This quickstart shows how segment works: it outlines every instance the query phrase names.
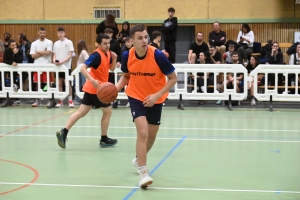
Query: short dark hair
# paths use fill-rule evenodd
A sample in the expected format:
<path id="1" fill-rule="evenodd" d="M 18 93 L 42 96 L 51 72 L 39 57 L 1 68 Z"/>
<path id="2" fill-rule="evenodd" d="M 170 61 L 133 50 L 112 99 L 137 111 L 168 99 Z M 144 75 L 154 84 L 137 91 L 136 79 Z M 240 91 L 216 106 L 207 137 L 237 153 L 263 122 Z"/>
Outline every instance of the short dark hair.
<path id="1" fill-rule="evenodd" d="M 212 48 L 216 49 L 216 46 L 212 45 L 210 45 L 209 48 Z"/>
<path id="2" fill-rule="evenodd" d="M 157 37 L 162 35 L 163 34 L 159 31 L 156 30 L 152 32 L 152 38 L 153 40 L 157 38 Z"/>
<path id="3" fill-rule="evenodd" d="M 62 27 L 58 27 L 57 32 L 61 31 L 64 32 L 65 32 L 65 29 Z"/>
<path id="4" fill-rule="evenodd" d="M 109 34 L 109 33 L 113 33 L 113 30 L 110 28 L 106 28 L 104 31 L 104 33 Z"/>
<path id="5" fill-rule="evenodd" d="M 40 26 L 39 31 L 45 31 L 47 30 L 43 27 L 41 27 Z"/>
<path id="6" fill-rule="evenodd" d="M 8 41 L 8 45 L 10 45 L 12 43 L 17 42 L 15 40 L 11 39 Z"/>
<path id="7" fill-rule="evenodd" d="M 111 38 L 107 35 L 103 33 L 99 33 L 101 34 L 98 34 L 96 38 L 96 42 L 99 44 L 101 44 L 103 38 L 104 39 L 109 39 Z"/>
<path id="8" fill-rule="evenodd" d="M 11 39 L 11 34 L 7 32 L 5 32 L 3 36 L 8 35 Z"/>
<path id="9" fill-rule="evenodd" d="M 128 36 L 125 38 L 125 42 L 128 41 L 130 41 L 130 36 Z"/>
<path id="10" fill-rule="evenodd" d="M 27 40 L 27 38 L 25 34 L 24 33 L 20 33 L 19 35 L 20 39 L 21 39 L 25 41 Z"/>
<path id="11" fill-rule="evenodd" d="M 145 25 L 143 24 L 139 24 L 135 26 L 130 29 L 130 37 L 132 38 L 136 32 L 144 32 L 142 31 L 146 30 Z"/>
<path id="12" fill-rule="evenodd" d="M 175 9 L 173 7 L 169 7 L 171 8 L 168 8 L 168 12 L 175 12 Z"/>
<path id="13" fill-rule="evenodd" d="M 231 54 L 231 56 L 236 55 L 240 56 L 238 55 L 240 54 L 236 51 L 233 51 Z"/>

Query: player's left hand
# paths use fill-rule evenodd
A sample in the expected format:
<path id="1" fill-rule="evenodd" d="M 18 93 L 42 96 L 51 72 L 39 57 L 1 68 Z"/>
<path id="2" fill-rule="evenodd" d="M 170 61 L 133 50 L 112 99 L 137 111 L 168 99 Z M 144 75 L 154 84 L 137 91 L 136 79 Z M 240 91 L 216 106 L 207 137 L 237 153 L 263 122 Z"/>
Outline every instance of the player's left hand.
<path id="1" fill-rule="evenodd" d="M 143 103 L 145 107 L 151 107 L 156 103 L 159 98 L 160 97 L 156 94 L 152 94 L 146 97 L 144 102 Z"/>
<path id="2" fill-rule="evenodd" d="M 116 53 L 115 53 L 111 51 L 111 55 L 112 59 L 116 59 L 117 57 Z"/>

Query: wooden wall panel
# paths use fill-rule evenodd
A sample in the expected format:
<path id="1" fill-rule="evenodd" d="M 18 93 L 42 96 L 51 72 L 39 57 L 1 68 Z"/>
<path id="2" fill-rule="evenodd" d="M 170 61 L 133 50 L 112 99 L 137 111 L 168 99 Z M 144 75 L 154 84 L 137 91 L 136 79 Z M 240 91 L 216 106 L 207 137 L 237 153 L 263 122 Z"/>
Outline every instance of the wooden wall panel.
<path id="1" fill-rule="evenodd" d="M 79 40 L 82 39 L 86 41 L 90 52 L 94 51 L 95 47 L 95 38 L 96 36 L 95 31 L 98 24 L 62 24 L 64 25 L 56 24 L 22 24 L 18 25 L 14 24 L 4 25 L 6 24 L 0 24 L 0 38 L 3 39 L 3 32 L 9 32 L 12 34 L 12 38 L 17 39 L 19 33 L 25 33 L 30 41 L 37 39 L 37 34 L 38 28 L 42 26 L 46 28 L 47 34 L 47 38 L 54 42 L 58 40 L 56 33 L 56 31 L 59 26 L 63 26 L 65 28 L 67 37 L 72 40 L 76 50 L 76 45 Z M 299 31 L 299 27 L 300 23 L 258 23 L 256 24 L 250 24 L 250 26 L 253 31 L 255 35 L 255 41 L 262 42 L 267 42 L 268 39 L 271 39 L 280 43 L 292 43 L 294 40 L 294 32 Z M 241 27 L 241 24 L 221 24 L 221 29 L 227 32 L 227 39 L 231 39 L 236 40 L 239 31 Z M 195 26 L 195 32 L 202 32 L 204 41 L 208 41 L 208 35 L 211 30 L 212 32 L 212 24 L 200 24 L 192 25 L 190 26 Z M 147 26 L 161 26 L 161 24 L 147 24 Z M 119 24 L 119 30 L 121 30 L 121 24 Z M 75 65 L 76 59 L 73 59 Z M 287 50 L 283 48 L 284 52 Z M 184 24 L 185 27 L 188 24 Z"/>

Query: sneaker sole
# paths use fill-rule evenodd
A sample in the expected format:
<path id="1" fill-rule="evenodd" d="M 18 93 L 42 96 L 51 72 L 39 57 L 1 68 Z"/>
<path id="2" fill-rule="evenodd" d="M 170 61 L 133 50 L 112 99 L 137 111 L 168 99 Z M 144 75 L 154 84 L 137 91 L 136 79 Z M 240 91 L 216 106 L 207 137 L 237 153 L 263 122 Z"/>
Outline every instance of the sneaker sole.
<path id="1" fill-rule="evenodd" d="M 57 131 L 56 134 L 57 138 L 58 142 L 57 140 L 59 146 L 64 149 L 67 147 L 61 142 L 59 138 L 60 132 L 61 131 Z"/>
<path id="2" fill-rule="evenodd" d="M 151 180 L 149 181 L 148 181 L 144 183 L 141 185 L 140 186 L 141 188 L 145 188 L 152 184 L 154 182 Z"/>
<path id="3" fill-rule="evenodd" d="M 100 142 L 100 147 L 107 147 L 116 145 L 118 142 L 118 140 L 116 143 L 112 144 L 101 144 Z"/>

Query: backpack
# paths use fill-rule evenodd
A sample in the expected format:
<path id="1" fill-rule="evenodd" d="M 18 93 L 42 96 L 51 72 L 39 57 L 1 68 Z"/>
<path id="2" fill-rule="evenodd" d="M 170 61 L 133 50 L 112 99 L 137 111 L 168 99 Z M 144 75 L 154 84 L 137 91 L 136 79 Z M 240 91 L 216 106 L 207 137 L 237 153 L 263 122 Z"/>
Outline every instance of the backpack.
<path id="1" fill-rule="evenodd" d="M 296 49 L 298 44 L 300 44 L 299 42 L 294 43 L 289 49 L 288 49 L 286 53 L 290 56 L 291 55 L 295 53 L 296 53 Z"/>

